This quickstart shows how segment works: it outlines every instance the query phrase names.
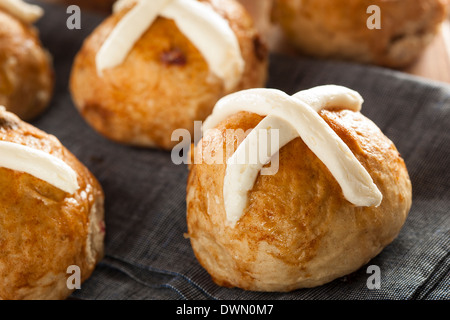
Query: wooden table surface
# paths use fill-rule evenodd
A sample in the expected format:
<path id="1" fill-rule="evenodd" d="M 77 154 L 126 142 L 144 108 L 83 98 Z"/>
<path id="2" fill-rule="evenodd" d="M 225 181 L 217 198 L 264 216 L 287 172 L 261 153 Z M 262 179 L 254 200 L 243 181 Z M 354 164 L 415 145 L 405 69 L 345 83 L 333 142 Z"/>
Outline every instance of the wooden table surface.
<path id="1" fill-rule="evenodd" d="M 443 25 L 441 32 L 436 36 L 434 40 L 424 51 L 421 57 L 412 65 L 406 69 L 400 70 L 408 73 L 434 80 L 450 83 L 450 24 L 447 20 Z M 294 50 L 286 41 L 279 27 L 274 25 L 270 21 L 270 14 L 271 0 L 238 0 L 245 6 L 252 16 L 255 21 L 256 26 L 264 36 L 265 39 L 268 44 L 271 51 L 290 54 L 294 54 Z"/>

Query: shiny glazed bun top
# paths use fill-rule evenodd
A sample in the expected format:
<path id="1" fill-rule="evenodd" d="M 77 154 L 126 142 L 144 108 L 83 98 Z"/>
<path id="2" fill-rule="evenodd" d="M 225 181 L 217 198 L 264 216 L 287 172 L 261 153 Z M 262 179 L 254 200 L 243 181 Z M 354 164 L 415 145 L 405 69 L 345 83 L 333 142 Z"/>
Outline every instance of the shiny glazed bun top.
<path id="1" fill-rule="evenodd" d="M 214 105 L 223 95 L 240 89 L 264 86 L 267 70 L 267 53 L 245 9 L 234 0 L 217 1 L 175 0 L 141 1 L 123 0 L 116 3 L 113 15 L 102 23 L 86 41 L 76 59 L 71 78 L 71 90 L 76 105 L 86 120 L 98 131 L 110 139 L 128 144 L 169 149 L 178 143 L 170 139 L 175 129 L 187 129 L 192 132 L 195 120 L 204 120 L 210 113 Z"/>
<path id="2" fill-rule="evenodd" d="M 42 47 L 36 30 L 31 24 L 42 16 L 43 10 L 35 5 L 31 5 L 19 0 L 1 0 L 0 5 L 0 105 L 4 105 L 7 109 L 25 120 L 31 120 L 42 112 L 48 105 L 51 99 L 54 79 L 50 56 Z"/>
<path id="3" fill-rule="evenodd" d="M 0 187 L 2 191 L 0 195 L 0 299 L 66 299 L 75 288 L 67 286 L 69 266 L 79 266 L 81 283 L 88 278 L 103 255 L 103 242 L 105 231 L 103 216 L 104 195 L 101 187 L 93 175 L 54 137 L 45 133 L 22 121 L 14 115 L 0 107 Z"/>

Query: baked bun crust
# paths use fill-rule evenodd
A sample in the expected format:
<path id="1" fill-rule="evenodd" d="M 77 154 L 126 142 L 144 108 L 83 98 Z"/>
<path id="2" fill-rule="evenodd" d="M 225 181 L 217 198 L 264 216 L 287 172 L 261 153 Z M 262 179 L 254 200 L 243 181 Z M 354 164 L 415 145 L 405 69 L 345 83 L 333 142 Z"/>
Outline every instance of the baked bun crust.
<path id="1" fill-rule="evenodd" d="M 201 143 L 202 147 L 197 147 L 194 152 L 203 163 L 191 165 L 187 188 L 187 218 L 189 237 L 196 257 L 218 285 L 257 291 L 289 291 L 301 288 L 318 286 L 355 271 L 374 257 L 397 236 L 406 218 L 411 205 L 411 185 L 406 167 L 394 145 L 374 124 L 360 113 L 346 110 L 322 110 L 319 114 L 341 138 L 345 142 L 368 172 L 383 195 L 383 201 L 379 207 L 356 207 L 345 199 L 339 185 L 326 167 L 298 137 L 280 150 L 279 171 L 274 175 L 259 175 L 253 188 L 248 195 L 248 204 L 243 215 L 234 228 L 227 224 L 223 196 L 223 184 L 226 165 L 210 164 L 212 158 L 221 152 L 226 155 L 224 140 L 227 129 L 252 129 L 262 120 L 261 116 L 245 112 L 238 113 L 225 120 L 217 127 L 218 131 L 206 134 Z"/>
<path id="2" fill-rule="evenodd" d="M 50 56 L 47 51 L 42 48 L 36 29 L 32 26 L 24 23 L 0 9 L 0 105 L 4 105 L 8 110 L 14 113 L 24 120 L 31 120 L 42 112 L 48 105 L 52 96 L 54 77 Z"/>
<path id="3" fill-rule="evenodd" d="M 28 174 L 0 167 L 0 234 L 0 299 L 65 299 L 74 291 L 67 288 L 68 273 L 67 268 L 72 265 L 79 266 L 81 273 L 81 281 L 86 280 L 91 274 L 96 264 L 103 256 L 104 224 L 103 191 L 96 179 L 55 137 L 47 134 L 19 120 L 16 116 L 0 109 L 0 141 L 14 142 L 47 152 L 67 163 L 78 175 L 79 191 L 70 195 L 51 185 Z"/>
<path id="4" fill-rule="evenodd" d="M 230 92 L 225 92 L 223 80 L 211 73 L 205 60 L 202 55 L 176 26 L 172 20 L 159 17 L 137 43 L 121 65 L 104 71 L 103 78 L 97 75 L 95 60 L 96 55 L 101 46 L 116 24 L 127 11 L 123 10 L 104 21 L 85 42 L 74 63 L 71 79 L 71 90 L 75 104 L 85 119 L 101 134 L 115 141 L 133 145 L 149 147 L 158 147 L 169 149 L 178 143 L 170 140 L 174 130 L 182 128 L 187 129 L 193 134 L 194 120 L 203 120 L 209 115 L 218 99 Z M 209 0 L 204 2 L 208 3 L 229 22 L 238 39 L 245 64 L 245 70 L 241 82 L 234 90 L 263 86 L 266 80 L 267 66 L 267 52 L 253 26 L 251 19 L 242 6 L 233 0 Z"/>
<path id="5" fill-rule="evenodd" d="M 302 52 L 312 56 L 343 59 L 376 64 L 389 67 L 404 67 L 416 60 L 425 47 L 430 43 L 446 16 L 447 0 L 403 0 L 393 1 L 351 0 L 274 0 L 273 20 L 279 23 L 290 41 Z M 370 5 L 379 5 L 381 12 L 381 30 L 371 30 L 367 28 L 367 21 L 371 15 L 365 12 Z"/>

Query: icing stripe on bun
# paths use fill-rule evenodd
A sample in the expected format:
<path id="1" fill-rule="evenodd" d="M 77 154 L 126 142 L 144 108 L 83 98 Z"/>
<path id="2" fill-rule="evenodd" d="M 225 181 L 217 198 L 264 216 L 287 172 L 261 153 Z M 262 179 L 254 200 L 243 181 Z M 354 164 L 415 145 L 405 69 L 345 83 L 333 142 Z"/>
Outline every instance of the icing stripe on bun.
<path id="1" fill-rule="evenodd" d="M 122 63 L 135 44 L 159 16 L 174 20 L 180 30 L 202 54 L 212 72 L 219 77 L 224 80 L 225 88 L 229 91 L 238 84 L 244 71 L 244 63 L 237 38 L 227 21 L 209 6 L 195 0 L 130 0 L 121 0 L 115 6 L 115 11 L 125 8 L 129 4 L 136 3 L 134 7 L 129 11 L 115 27 L 98 52 L 96 58 L 97 71 L 100 76 L 105 69 L 116 67 Z"/>
<path id="2" fill-rule="evenodd" d="M 224 183 L 224 199 L 228 222 L 233 226 L 241 218 L 247 205 L 247 193 L 252 189 L 258 175 L 265 164 L 285 145 L 299 136 L 314 154 L 320 159 L 329 170 L 340 186 L 346 199 L 356 206 L 380 206 L 382 199 L 382 195 L 369 174 L 342 140 L 317 113 L 322 109 L 331 108 L 343 108 L 358 112 L 361 108 L 363 101 L 362 97 L 356 92 L 347 88 L 338 86 L 323 86 L 299 92 L 292 97 L 281 91 L 273 89 L 254 89 L 246 90 L 226 96 L 218 102 L 212 114 L 207 120 L 203 128 L 204 132 L 212 128 L 232 114 L 242 111 L 252 112 L 267 117 L 259 123 L 239 146 L 235 152 L 228 160 Z M 271 151 L 271 155 L 264 159 L 258 159 L 258 164 L 252 165 L 240 163 L 238 159 L 246 159 L 245 154 L 247 150 L 252 150 L 249 145 L 259 143 L 257 132 L 261 129 L 279 129 L 279 141 L 267 141 L 269 145 L 277 144 L 278 148 Z"/>
<path id="3" fill-rule="evenodd" d="M 12 142 L 0 141 L 0 166 L 9 169 L 29 174 L 54 186 L 59 189 L 71 194 L 75 193 L 79 188 L 77 180 L 77 175 L 74 170 L 63 161 L 45 152 Z"/>

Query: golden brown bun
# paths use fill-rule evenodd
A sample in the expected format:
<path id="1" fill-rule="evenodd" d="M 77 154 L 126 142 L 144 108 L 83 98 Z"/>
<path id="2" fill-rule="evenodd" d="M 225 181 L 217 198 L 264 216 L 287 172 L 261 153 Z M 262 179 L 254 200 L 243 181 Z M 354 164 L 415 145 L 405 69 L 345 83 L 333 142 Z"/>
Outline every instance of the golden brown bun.
<path id="1" fill-rule="evenodd" d="M 8 110 L 14 113 L 24 120 L 30 120 L 42 112 L 48 105 L 51 99 L 54 80 L 54 76 L 50 56 L 42 47 L 36 30 L 33 26 L 23 23 L 14 17 L 0 10 L 0 105 L 4 105 Z"/>
<path id="2" fill-rule="evenodd" d="M 279 172 L 271 176 L 258 176 L 256 183 L 248 195 L 249 202 L 244 214 L 234 228 L 227 226 L 223 200 L 223 184 L 226 165 L 192 164 L 187 189 L 187 220 L 190 240 L 196 256 L 201 264 L 210 274 L 215 282 L 220 285 L 258 291 L 289 291 L 301 288 L 318 286 L 355 271 L 375 256 L 397 236 L 405 220 L 411 205 L 411 185 L 404 162 L 392 142 L 382 134 L 375 124 L 359 113 L 346 110 L 320 111 L 321 116 L 349 147 L 371 176 L 383 195 L 382 204 L 378 207 L 356 207 L 345 199 L 339 185 L 325 166 L 298 137 L 280 150 Z M 225 148 L 220 136 L 225 136 L 225 130 L 241 128 L 245 131 L 254 128 L 263 118 L 251 113 L 240 112 L 225 120 L 218 126 L 219 132 L 207 135 L 202 140 L 203 148 L 194 151 L 205 162 Z"/>
<path id="3" fill-rule="evenodd" d="M 76 105 L 85 119 L 104 136 L 119 142 L 140 146 L 157 146 L 168 150 L 178 143 L 171 141 L 172 131 L 181 128 L 190 130 L 193 135 L 194 120 L 203 120 L 209 115 L 217 100 L 229 92 L 224 91 L 223 81 L 211 73 L 207 64 L 202 55 L 178 29 L 173 21 L 159 17 L 155 22 L 136 44 L 122 65 L 104 72 L 104 76 L 100 78 L 96 73 L 95 56 L 108 35 L 127 10 L 113 15 L 101 24 L 85 42 L 75 61 L 71 77 L 71 91 Z M 266 80 L 267 66 L 267 53 L 254 28 L 251 19 L 242 6 L 233 0 L 210 0 L 204 2 L 212 4 L 213 8 L 228 20 L 239 41 L 244 60 L 246 64 L 242 81 L 235 90 L 263 86 Z"/>
<path id="4" fill-rule="evenodd" d="M 312 56 L 352 60 L 365 63 L 372 63 L 389 67 L 404 67 L 416 60 L 424 48 L 430 43 L 446 16 L 446 10 L 447 0 L 356 0 L 275 0 L 273 15 L 274 20 L 279 23 L 290 41 L 302 52 Z M 381 30 L 371 30 L 367 28 L 367 19 L 372 15 L 365 12 L 370 5 L 379 5 L 381 12 Z"/>
<path id="5" fill-rule="evenodd" d="M 69 266 L 75 265 L 81 268 L 81 281 L 86 280 L 91 274 L 96 264 L 103 256 L 104 222 L 103 191 L 96 179 L 55 137 L 47 134 L 19 120 L 16 116 L 0 109 L 0 140 L 13 142 L 47 152 L 64 161 L 77 173 L 80 188 L 75 194 L 70 195 L 51 185 L 28 174 L 0 167 L 0 250 L 0 299 L 64 299 L 73 292 L 67 288 L 67 280 L 70 275 L 66 273 Z"/>

